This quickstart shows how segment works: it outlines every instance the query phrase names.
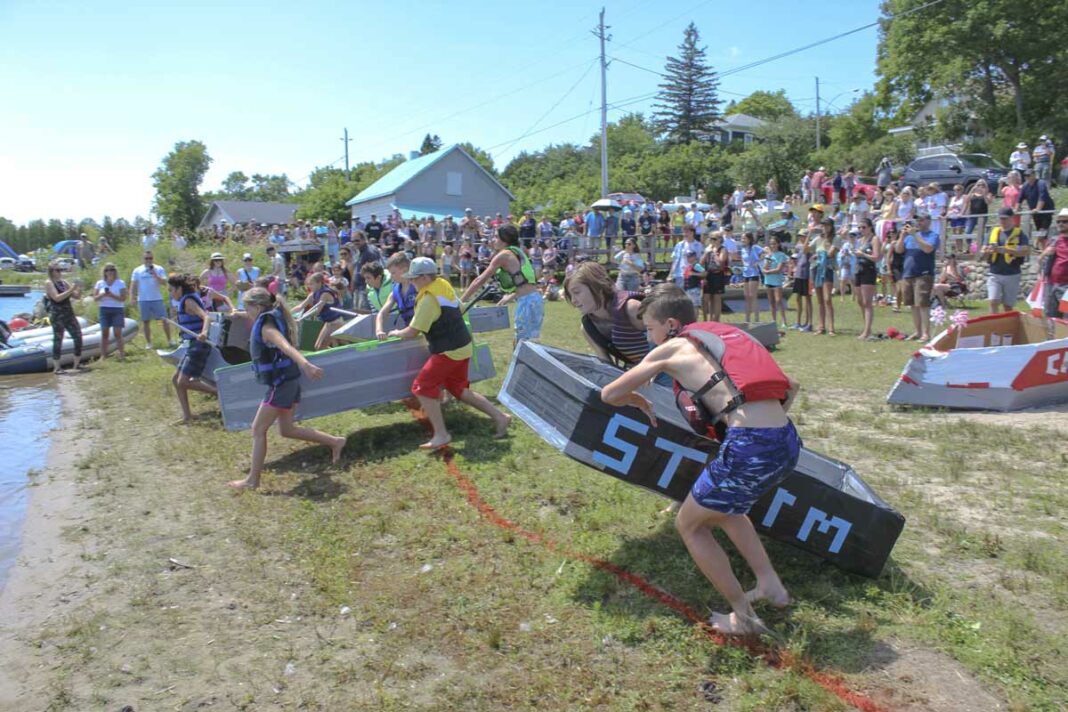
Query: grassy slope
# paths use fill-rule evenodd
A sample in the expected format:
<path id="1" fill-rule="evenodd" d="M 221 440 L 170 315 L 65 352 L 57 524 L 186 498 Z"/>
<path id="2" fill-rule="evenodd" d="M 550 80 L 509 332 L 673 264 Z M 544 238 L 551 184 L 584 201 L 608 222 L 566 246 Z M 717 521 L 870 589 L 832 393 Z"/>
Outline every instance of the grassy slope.
<path id="1" fill-rule="evenodd" d="M 593 709 L 708 709 L 695 690 L 700 681 L 716 680 L 730 709 L 839 709 L 841 703 L 795 672 L 770 670 L 740 650 L 715 648 L 670 611 L 609 576 L 483 523 L 437 460 L 411 450 L 423 434 L 403 407 L 387 406 L 320 419 L 314 426 L 350 436 L 341 470 L 328 469 L 325 452 L 272 437 L 263 495 L 233 496 L 222 485 L 247 467 L 248 434 L 222 431 L 214 402 L 193 397 L 201 421 L 190 429 L 169 426 L 176 413 L 167 367 L 137 347 L 130 363 L 109 363 L 80 381 L 95 410 L 115 417 L 84 423 L 114 446 L 88 455 L 80 467 L 94 502 L 94 517 L 71 537 L 86 545 L 88 602 L 43 631 L 39 643 L 54 667 L 49 698 L 56 709 L 162 708 L 189 709 L 208 702 L 230 708 Z M 819 667 L 841 671 L 859 689 L 891 689 L 895 704 L 937 708 L 938 687 L 975 675 L 973 709 L 983 709 L 989 692 L 1021 709 L 1056 709 L 1068 704 L 1064 643 L 1068 617 L 1064 435 L 1040 424 L 993 426 L 982 417 L 889 410 L 882 400 L 912 348 L 909 344 L 856 342 L 856 307 L 840 306 L 838 338 L 791 334 L 775 356 L 806 388 L 795 415 L 808 447 L 848 462 L 909 520 L 885 574 L 877 581 L 850 576 L 773 541 L 768 548 L 798 603 L 788 613 L 768 615 L 787 649 Z M 494 442 L 483 418 L 455 405 L 447 411 L 460 467 L 501 514 L 574 549 L 609 560 L 648 579 L 701 610 L 722 610 L 724 604 L 694 567 L 668 520 L 657 514 L 664 501 L 570 462 L 520 424 L 507 442 Z M 576 313 L 564 304 L 550 304 L 544 341 L 579 349 Z M 889 673 L 915 649 L 941 651 L 906 675 Z M 498 374 L 505 370 L 511 334 L 491 334 Z M 194 565 L 196 569 L 166 567 L 169 556 Z M 888 327 L 892 314 L 882 308 L 876 327 Z M 496 393 L 500 378 L 477 389 Z"/>

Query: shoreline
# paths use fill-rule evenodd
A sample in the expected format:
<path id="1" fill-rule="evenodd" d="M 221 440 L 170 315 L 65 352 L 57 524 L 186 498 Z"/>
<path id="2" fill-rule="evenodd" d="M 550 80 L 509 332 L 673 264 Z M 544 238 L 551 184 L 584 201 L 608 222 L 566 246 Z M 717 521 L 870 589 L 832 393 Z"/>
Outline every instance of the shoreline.
<path id="1" fill-rule="evenodd" d="M 76 599 L 80 592 L 63 583 L 73 577 L 84 564 L 78 554 L 79 546 L 63 539 L 64 528 L 86 520 L 88 503 L 78 496 L 80 488 L 75 476 L 75 463 L 87 430 L 83 427 L 57 427 L 49 433 L 50 444 L 45 470 L 28 485 L 28 498 L 17 557 L 9 570 L 6 584 L 0 594 L 0 708 L 12 709 L 28 701 L 23 695 L 23 685 L 33 665 L 39 664 L 33 639 L 44 625 Z M 81 413 L 84 400 L 76 384 L 61 380 L 57 387 L 63 413 Z"/>

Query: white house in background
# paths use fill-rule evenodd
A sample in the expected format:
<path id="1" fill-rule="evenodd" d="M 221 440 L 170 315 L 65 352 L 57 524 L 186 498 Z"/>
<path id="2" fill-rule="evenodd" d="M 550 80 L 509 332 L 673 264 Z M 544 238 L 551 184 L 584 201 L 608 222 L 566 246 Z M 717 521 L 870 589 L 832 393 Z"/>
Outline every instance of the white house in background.
<path id="1" fill-rule="evenodd" d="M 381 219 L 397 210 L 404 219 L 433 216 L 438 221 L 448 215 L 461 219 L 467 207 L 480 216 L 508 213 L 510 202 L 516 198 L 491 174 L 476 161 L 457 143 L 432 153 L 414 158 L 399 165 L 346 203 L 353 217 L 366 220 L 373 214 Z"/>
<path id="2" fill-rule="evenodd" d="M 735 141 L 740 141 L 747 146 L 752 143 L 756 130 L 763 126 L 766 122 L 762 119 L 745 114 L 738 113 L 726 116 L 713 124 L 713 131 L 701 138 L 722 144 L 729 144 Z"/>
<path id="3" fill-rule="evenodd" d="M 199 223 L 198 229 L 202 229 L 212 226 L 227 223 L 231 225 L 252 223 L 270 225 L 285 225 L 293 222 L 295 212 L 299 208 L 299 204 L 295 203 L 262 202 L 256 201 L 213 201 L 205 215 Z"/>

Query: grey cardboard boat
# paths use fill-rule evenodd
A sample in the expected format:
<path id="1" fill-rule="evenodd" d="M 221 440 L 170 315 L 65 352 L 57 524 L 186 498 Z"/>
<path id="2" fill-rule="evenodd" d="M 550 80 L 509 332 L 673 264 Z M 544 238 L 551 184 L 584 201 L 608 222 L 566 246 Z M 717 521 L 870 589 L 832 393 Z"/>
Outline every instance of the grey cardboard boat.
<path id="1" fill-rule="evenodd" d="M 494 306 L 473 307 L 466 311 L 472 333 L 479 333 L 497 330 L 504 330 L 509 329 L 511 325 L 507 306 Z"/>
<path id="2" fill-rule="evenodd" d="M 323 378 L 314 381 L 302 375 L 300 380 L 302 395 L 295 416 L 296 420 L 303 420 L 403 399 L 411 395 L 411 386 L 415 376 L 430 356 L 424 339 L 405 340 L 392 339 L 384 342 L 371 341 L 344 346 L 307 354 L 308 360 L 324 370 Z M 256 382 L 249 364 L 219 368 L 214 374 L 225 429 L 233 431 L 248 429 L 269 387 Z M 475 357 L 470 360 L 469 379 L 474 382 L 491 378 L 496 374 L 488 345 L 475 342 Z"/>

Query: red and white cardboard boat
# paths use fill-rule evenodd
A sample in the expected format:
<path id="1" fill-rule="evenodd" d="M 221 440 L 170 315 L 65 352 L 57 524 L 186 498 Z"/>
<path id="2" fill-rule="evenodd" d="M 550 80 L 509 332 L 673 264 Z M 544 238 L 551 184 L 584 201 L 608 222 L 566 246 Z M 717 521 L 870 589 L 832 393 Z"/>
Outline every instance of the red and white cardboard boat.
<path id="1" fill-rule="evenodd" d="M 960 326 L 952 326 L 936 336 L 911 357 L 887 398 L 889 404 L 984 410 L 1009 411 L 1068 402 L 1068 320 L 1053 319 L 1054 329 L 1053 338 L 1048 340 L 1045 321 L 1039 317 L 1018 312 L 1009 312 L 972 318 Z"/>

